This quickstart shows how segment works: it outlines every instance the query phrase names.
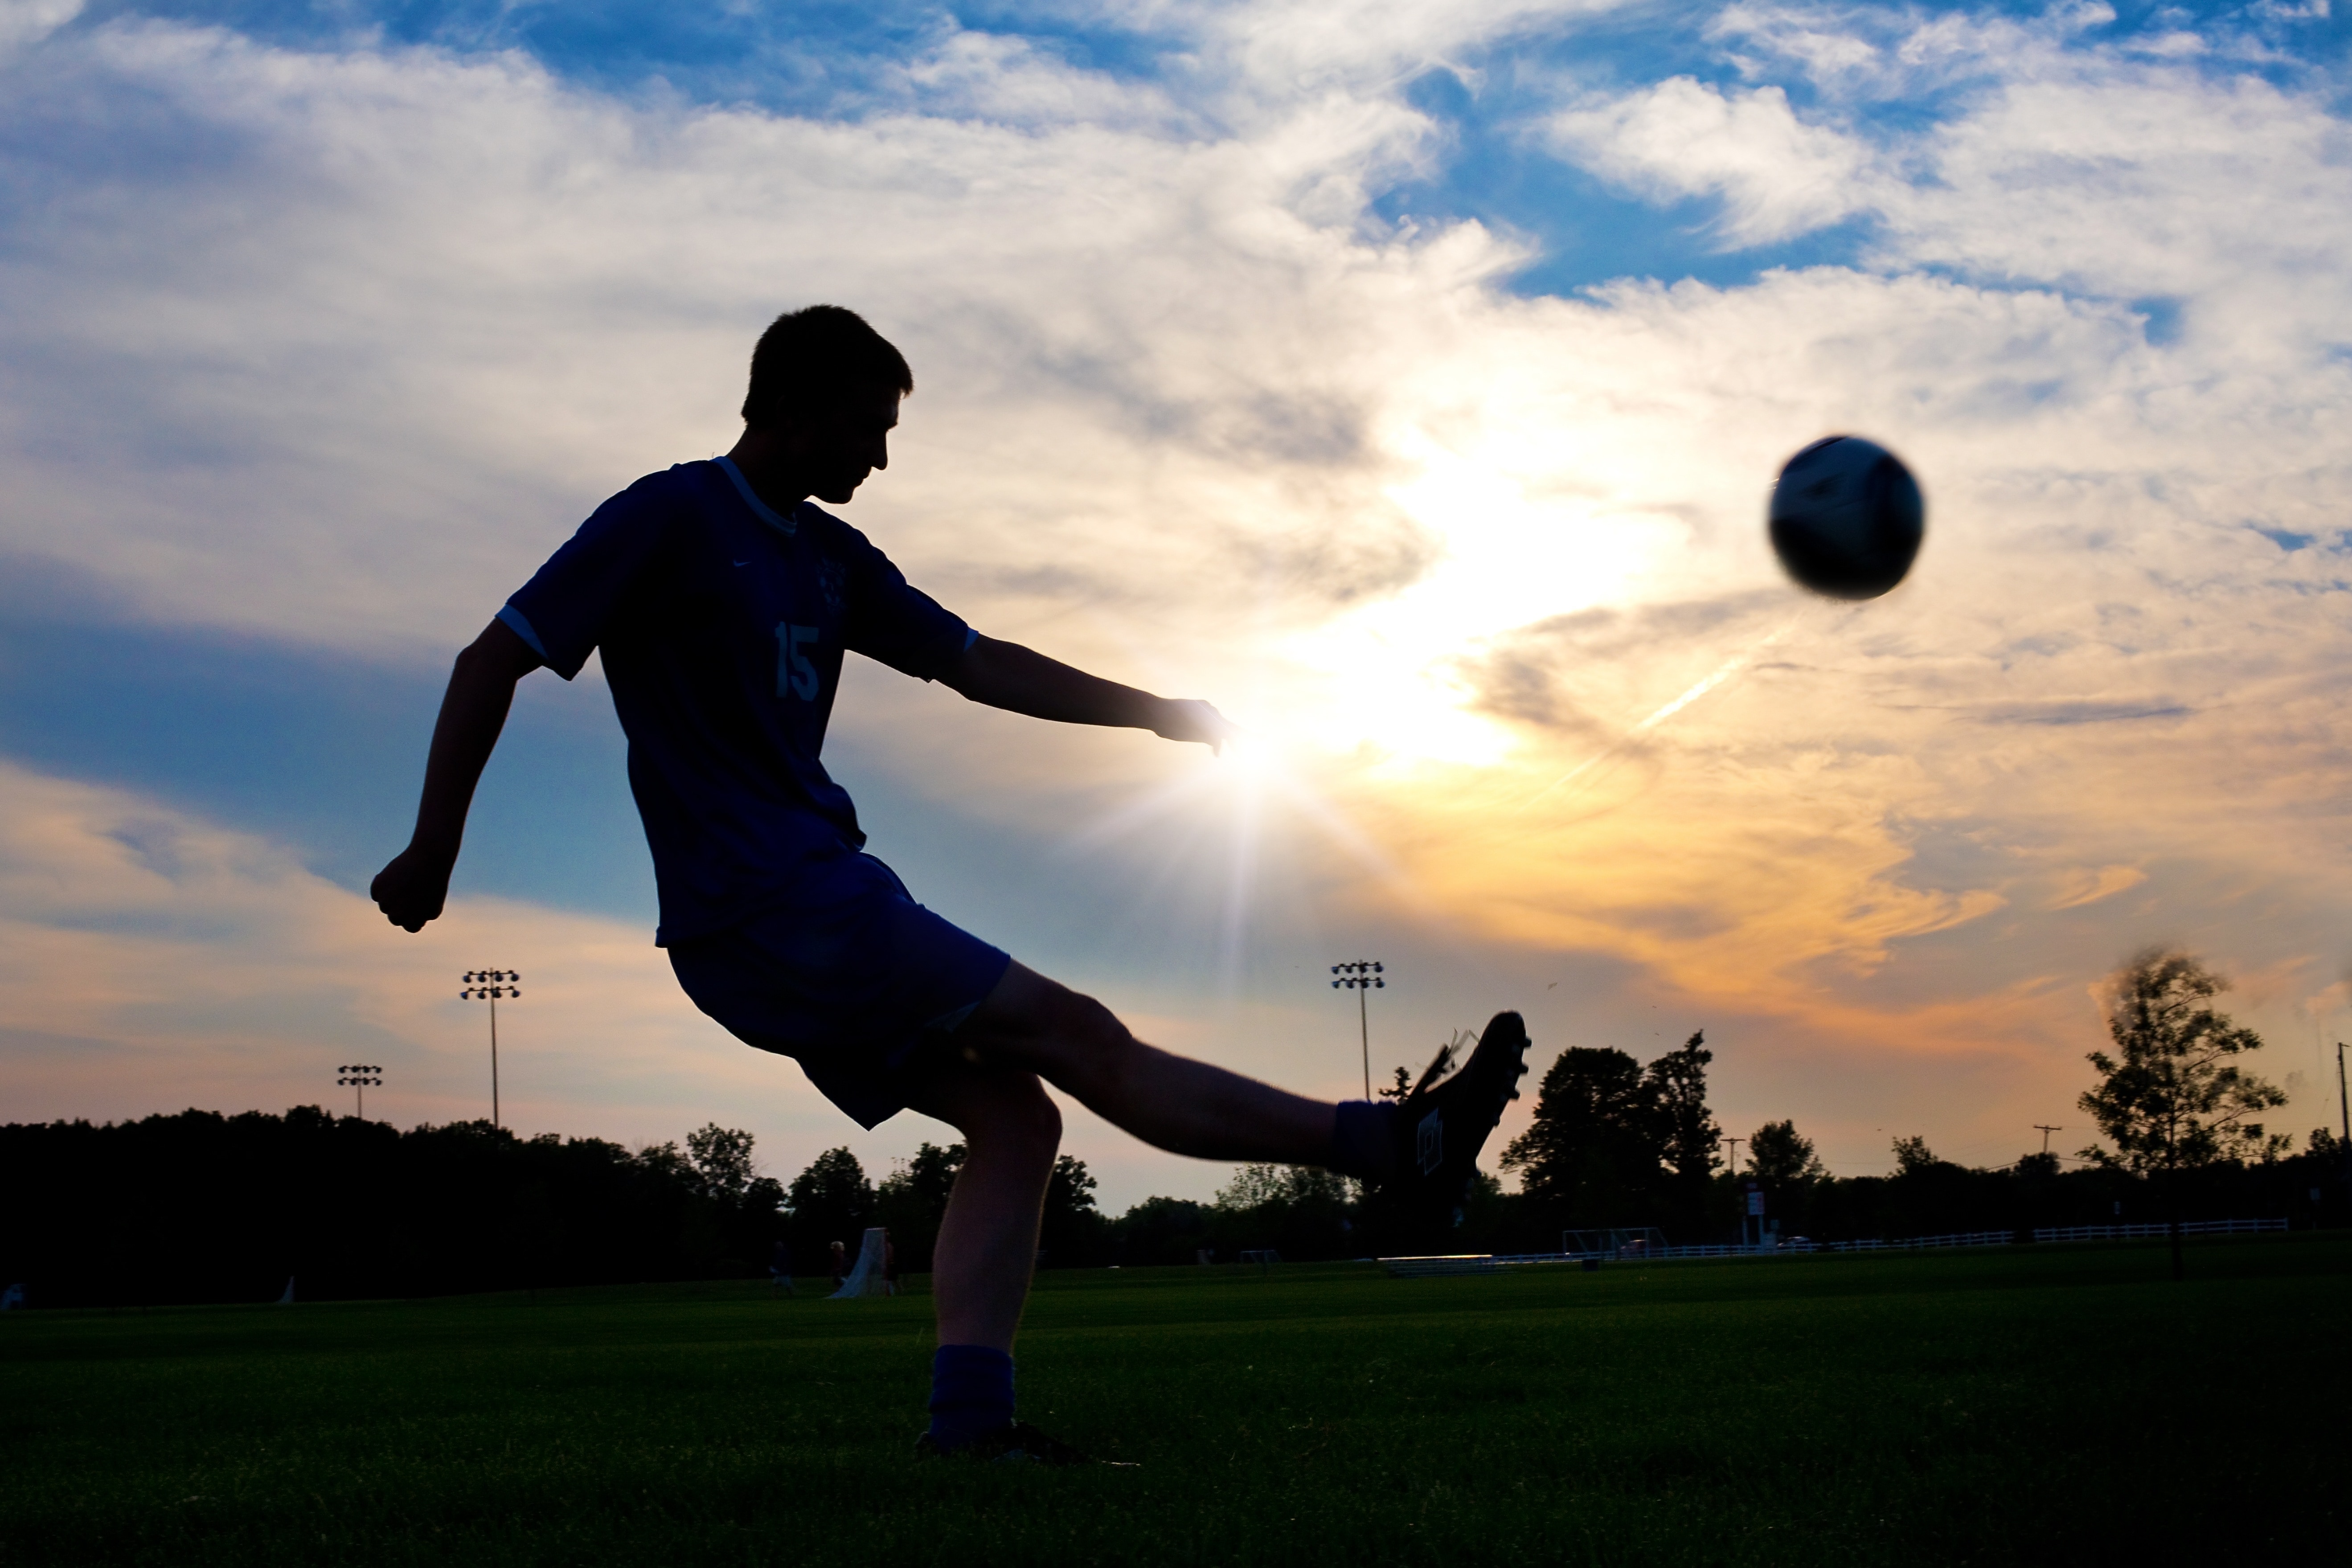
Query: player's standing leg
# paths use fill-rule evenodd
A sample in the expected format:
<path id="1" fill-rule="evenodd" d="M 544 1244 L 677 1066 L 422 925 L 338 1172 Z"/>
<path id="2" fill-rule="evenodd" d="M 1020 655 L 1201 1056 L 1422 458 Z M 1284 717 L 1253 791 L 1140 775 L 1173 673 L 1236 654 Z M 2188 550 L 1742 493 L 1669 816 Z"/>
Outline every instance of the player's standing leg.
<path id="1" fill-rule="evenodd" d="M 1480 1149 L 1515 1093 L 1528 1041 L 1517 1014 L 1497 1014 L 1462 1071 L 1399 1102 L 1321 1102 L 1141 1043 L 1103 1005 L 1015 964 L 953 1038 L 920 1069 L 909 1104 L 963 1131 L 968 1151 L 939 1235 L 933 1277 L 939 1319 L 931 1424 L 921 1450 L 1075 1462 L 1083 1457 L 1014 1420 L 1013 1342 L 1031 1279 L 1044 1199 L 1058 1147 L 1061 1118 L 1039 1080 L 1050 1081 L 1117 1126 L 1160 1148 L 1197 1157 L 1318 1165 L 1382 1185 L 1424 1214 L 1448 1215 L 1462 1201 Z"/>

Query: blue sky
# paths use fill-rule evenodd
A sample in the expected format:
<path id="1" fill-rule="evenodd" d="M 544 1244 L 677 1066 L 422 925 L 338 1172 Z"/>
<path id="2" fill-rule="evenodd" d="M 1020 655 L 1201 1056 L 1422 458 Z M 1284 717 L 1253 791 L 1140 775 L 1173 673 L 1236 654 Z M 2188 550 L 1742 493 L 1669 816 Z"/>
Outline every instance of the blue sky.
<path id="1" fill-rule="evenodd" d="M 1137 738 L 1034 734 L 869 671 L 854 679 L 831 752 L 883 851 L 930 902 L 1136 1016 L 1153 1037 L 1337 1093 L 1352 1058 L 1314 973 L 1368 945 L 1403 962 L 1388 1055 L 1413 1059 L 1500 1004 L 1547 1007 L 1538 1039 L 1658 1048 L 1708 1027 L 1727 1121 L 1795 1116 L 1843 1169 L 1878 1169 L 1895 1132 L 1984 1161 L 2071 1104 L 2099 973 L 2144 941 L 2189 941 L 2230 966 L 2295 1072 L 2344 999 L 2334 867 L 2343 773 L 2331 699 L 2343 573 L 2347 20 L 2326 7 L 1335 5 L 118 7 L 16 0 L 0 8 L 0 765 L 12 770 L 20 947 L 72 973 L 188 973 L 221 993 L 201 1006 L 8 973 L 0 1074 L 27 1114 L 129 1114 L 192 1101 L 312 1100 L 321 1040 L 405 1052 L 389 1115 L 470 1114 L 468 1025 L 427 1009 L 353 897 L 402 837 L 446 657 L 599 498 L 646 468 L 723 448 L 748 338 L 771 312 L 820 296 L 865 307 L 914 355 L 919 388 L 893 470 L 848 515 L 978 623 L 1136 681 L 1212 696 L 1269 736 L 1260 772 L 1205 769 Z M 651 880 L 594 674 L 526 683 L 458 875 L 468 941 L 576 952 L 651 924 Z M 780 1165 L 848 1134 L 779 1064 L 741 1060 L 670 992 L 653 952 L 550 989 L 549 1072 L 519 1114 L 561 1131 L 671 1137 L 709 1118 L 756 1127 Z M 1866 613 L 1809 608 L 1774 579 L 1752 512 L 1780 454 L 1840 426 L 1897 440 L 1937 508 L 1920 580 Z M 1080 1121 L 1073 1141 L 1122 1198 L 1216 1183 Z M 264 979 L 293 943 L 320 988 L 292 1010 Z M 857 1147 L 878 1161 L 936 1131 L 903 1119 Z M 155 872 L 154 823 L 204 849 Z"/>

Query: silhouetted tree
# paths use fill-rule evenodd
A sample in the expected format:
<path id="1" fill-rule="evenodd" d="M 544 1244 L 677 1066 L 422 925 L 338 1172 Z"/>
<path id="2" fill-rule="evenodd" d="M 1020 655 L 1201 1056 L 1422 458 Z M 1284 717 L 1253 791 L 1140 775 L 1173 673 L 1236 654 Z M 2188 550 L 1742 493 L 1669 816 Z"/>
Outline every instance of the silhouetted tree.
<path id="1" fill-rule="evenodd" d="M 911 1159 L 903 1162 L 877 1185 L 873 1219 L 889 1229 L 902 1272 L 929 1271 L 939 1230 L 955 1179 L 967 1152 L 961 1142 L 943 1148 L 924 1141 Z"/>
<path id="2" fill-rule="evenodd" d="M 754 1177 L 754 1134 L 740 1130 L 722 1129 L 713 1121 L 688 1136 L 688 1157 L 702 1190 L 709 1195 L 731 1199 L 741 1199 Z"/>
<path id="3" fill-rule="evenodd" d="M 1805 1187 L 1826 1177 L 1829 1173 L 1817 1157 L 1814 1144 L 1797 1131 L 1790 1119 L 1758 1127 L 1749 1139 L 1750 1171 L 1769 1190 L 1782 1191 Z"/>
<path id="4" fill-rule="evenodd" d="M 1066 1153 L 1058 1157 L 1049 1180 L 1040 1233 L 1040 1245 L 1046 1266 L 1076 1267 L 1101 1263 L 1108 1246 L 1107 1226 L 1092 1195 L 1097 1184 L 1081 1161 Z"/>
<path id="5" fill-rule="evenodd" d="M 2105 1017 L 2116 1055 L 2096 1050 L 2087 1056 L 2102 1080 L 2078 1100 L 2115 1146 L 2113 1151 L 2095 1146 L 2083 1151 L 2084 1158 L 2159 1181 L 2165 1191 L 2176 1279 L 2180 1275 L 2179 1176 L 2181 1173 L 2220 1162 L 2275 1158 L 2292 1146 L 2284 1135 L 2267 1135 L 2254 1114 L 2285 1104 L 2284 1093 L 2241 1068 L 2232 1058 L 2263 1047 L 2261 1037 L 2206 1005 L 2229 984 L 2186 953 L 2150 948 L 2119 971 L 2111 983 Z"/>
<path id="6" fill-rule="evenodd" d="M 1523 1193 L 1554 1226 L 1646 1224 L 1663 1175 L 1667 1127 L 1657 1107 L 1656 1088 L 1633 1057 L 1613 1048 L 1570 1047 L 1546 1070 L 1530 1127 L 1502 1152 L 1501 1165 L 1520 1173 Z"/>
<path id="7" fill-rule="evenodd" d="M 1722 1161 L 1718 1152 L 1722 1134 L 1707 1106 L 1706 1073 L 1713 1054 L 1704 1047 L 1704 1031 L 1695 1032 L 1682 1047 L 1654 1060 L 1644 1068 L 1644 1084 L 1655 1120 L 1660 1156 L 1668 1174 L 1662 1185 L 1662 1203 L 1653 1211 L 1653 1222 L 1684 1233 L 1706 1226 L 1711 1179 Z"/>
<path id="8" fill-rule="evenodd" d="M 1926 1176 L 1948 1168 L 1958 1168 L 1933 1154 L 1923 1135 L 1895 1138 L 1891 1146 L 1896 1161 L 1896 1175 L 1906 1177 Z"/>
<path id="9" fill-rule="evenodd" d="M 1119 1262 L 1128 1267 L 1194 1263 L 1198 1250 L 1210 1244 L 1206 1234 L 1207 1206 L 1195 1201 L 1152 1195 L 1108 1224 L 1112 1244 Z"/>
<path id="10" fill-rule="evenodd" d="M 1347 1179 L 1318 1167 L 1255 1163 L 1240 1166 L 1203 1217 L 1207 1241 L 1228 1259 L 1241 1249 L 1272 1248 L 1293 1260 L 1353 1256 L 1358 1250 L 1354 1241 L 1356 1194 Z"/>
<path id="11" fill-rule="evenodd" d="M 854 1262 L 861 1232 L 869 1222 L 875 1205 L 875 1194 L 858 1162 L 845 1146 L 825 1151 L 792 1182 L 788 1192 L 793 1244 L 796 1257 L 823 1258 L 831 1241 L 842 1241 Z"/>
<path id="12" fill-rule="evenodd" d="M 1722 1134 L 1706 1104 L 1706 1071 L 1713 1054 L 1704 1047 L 1704 1031 L 1695 1032 L 1682 1047 L 1651 1062 L 1643 1074 L 1662 1125 L 1662 1150 L 1664 1164 L 1685 1181 L 1704 1184 L 1721 1163 L 1718 1152 Z"/>

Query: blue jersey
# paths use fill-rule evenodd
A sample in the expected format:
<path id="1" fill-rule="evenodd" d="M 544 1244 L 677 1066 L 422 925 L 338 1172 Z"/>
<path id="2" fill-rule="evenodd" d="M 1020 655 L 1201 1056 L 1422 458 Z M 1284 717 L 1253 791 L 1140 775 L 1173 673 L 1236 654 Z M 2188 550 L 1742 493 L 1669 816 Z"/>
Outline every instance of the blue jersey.
<path id="1" fill-rule="evenodd" d="M 808 502 L 782 517 L 761 501 L 725 458 L 651 474 L 604 503 L 509 602 L 499 616 L 567 681 L 597 648 L 628 745 L 628 773 L 656 867 L 663 945 L 725 929 L 794 900 L 796 884 L 825 879 L 827 863 L 853 854 L 865 843 L 851 801 L 819 762 L 845 650 L 855 650 L 924 680 L 949 673 L 975 637 L 964 622 L 917 590 L 859 531 Z"/>

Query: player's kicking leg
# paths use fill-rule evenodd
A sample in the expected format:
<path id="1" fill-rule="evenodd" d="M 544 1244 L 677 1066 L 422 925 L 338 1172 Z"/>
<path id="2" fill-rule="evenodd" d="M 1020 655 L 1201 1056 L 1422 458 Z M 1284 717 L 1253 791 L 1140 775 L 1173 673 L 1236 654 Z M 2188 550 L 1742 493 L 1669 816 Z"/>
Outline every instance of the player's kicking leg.
<path id="1" fill-rule="evenodd" d="M 1060 1117 L 1038 1080 L 1050 1082 L 1117 1126 L 1160 1148 L 1202 1158 L 1318 1165 L 1378 1184 L 1411 1214 L 1446 1219 L 1457 1208 L 1475 1172 L 1475 1159 L 1522 1077 L 1528 1040 L 1517 1013 L 1497 1014 L 1461 1071 L 1396 1103 L 1318 1101 L 1139 1042 L 1107 1008 L 1014 963 L 980 1007 L 916 1073 L 910 1104 L 963 1131 L 968 1151 L 940 1229 L 933 1267 L 940 1331 L 927 1450 L 1071 1462 L 1080 1456 L 1013 1420 L 1012 1342 L 1027 1291 L 1046 1185 L 1059 1144 Z"/>

